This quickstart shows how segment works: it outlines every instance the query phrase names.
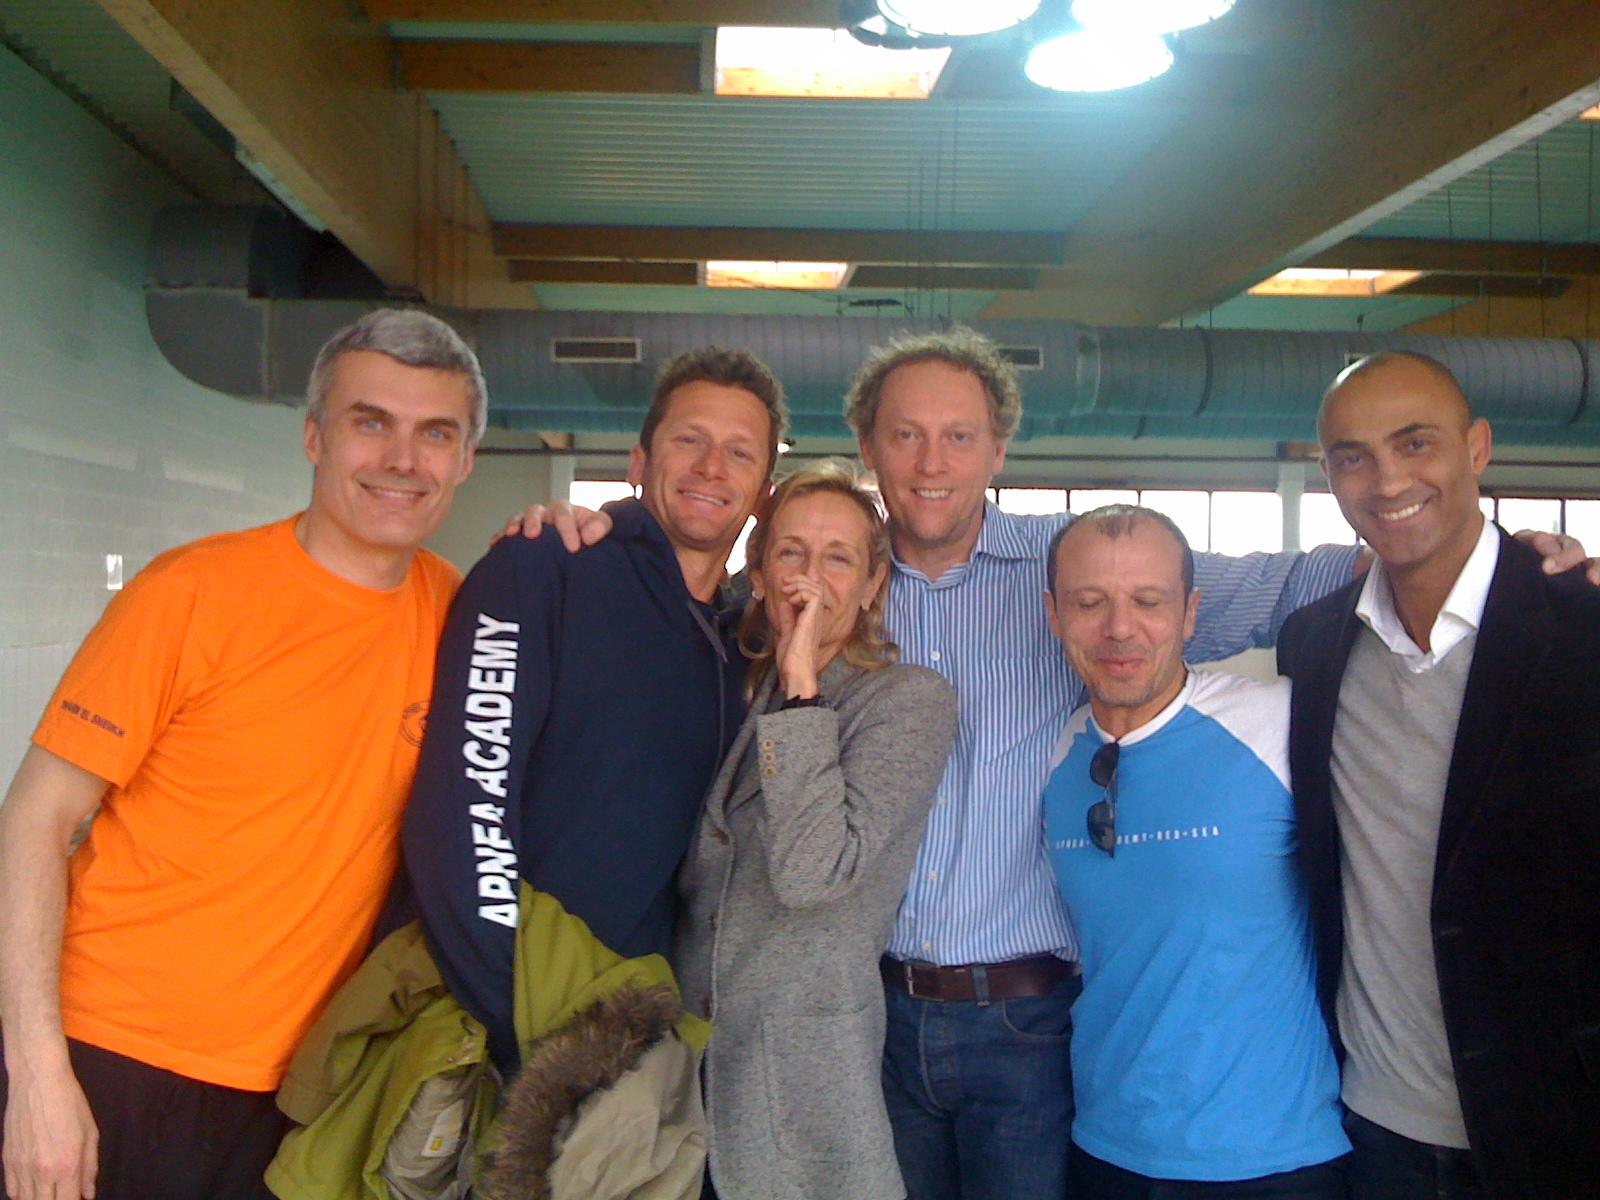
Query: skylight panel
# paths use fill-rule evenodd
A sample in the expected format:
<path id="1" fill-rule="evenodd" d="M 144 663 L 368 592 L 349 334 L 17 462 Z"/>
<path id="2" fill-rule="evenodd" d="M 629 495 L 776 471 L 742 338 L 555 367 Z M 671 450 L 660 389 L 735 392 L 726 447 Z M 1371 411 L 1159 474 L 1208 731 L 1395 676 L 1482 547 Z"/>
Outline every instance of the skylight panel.
<path id="1" fill-rule="evenodd" d="M 927 100 L 949 56 L 950 49 L 888 49 L 863 45 L 843 29 L 722 27 L 716 33 L 715 94 L 727 96 L 772 96 Z"/>
<path id="2" fill-rule="evenodd" d="M 1291 268 L 1280 272 L 1249 289 L 1248 294 L 1260 296 L 1331 296 L 1353 297 L 1382 295 L 1421 277 L 1422 272 L 1413 271 L 1369 269 Z"/>
<path id="3" fill-rule="evenodd" d="M 767 262 L 739 261 L 710 261 L 705 264 L 705 285 L 712 287 L 739 288 L 770 288 L 812 290 L 835 290 L 842 287 L 849 272 L 849 263 L 779 261 Z"/>

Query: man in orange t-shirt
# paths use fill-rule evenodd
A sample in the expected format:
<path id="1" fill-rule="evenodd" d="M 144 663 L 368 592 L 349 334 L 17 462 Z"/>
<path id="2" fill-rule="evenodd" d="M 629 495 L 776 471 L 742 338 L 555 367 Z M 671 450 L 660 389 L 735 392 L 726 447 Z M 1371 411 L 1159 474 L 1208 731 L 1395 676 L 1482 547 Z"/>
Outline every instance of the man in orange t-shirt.
<path id="1" fill-rule="evenodd" d="M 272 1097 L 298 1039 L 363 955 L 397 859 L 399 827 L 431 688 L 436 643 L 459 573 L 419 546 L 442 522 L 485 426 L 486 394 L 475 355 L 448 326 L 422 313 L 379 310 L 334 337 L 321 351 L 308 388 L 305 452 L 316 470 L 306 511 L 263 528 L 204 539 L 161 555 L 113 601 L 63 677 L 0 810 L 0 1022 L 4 1043 L 4 1178 L 12 1200 L 265 1198 L 261 1176 L 287 1126 Z M 68 851 L 75 828 L 99 806 L 82 848 Z"/>

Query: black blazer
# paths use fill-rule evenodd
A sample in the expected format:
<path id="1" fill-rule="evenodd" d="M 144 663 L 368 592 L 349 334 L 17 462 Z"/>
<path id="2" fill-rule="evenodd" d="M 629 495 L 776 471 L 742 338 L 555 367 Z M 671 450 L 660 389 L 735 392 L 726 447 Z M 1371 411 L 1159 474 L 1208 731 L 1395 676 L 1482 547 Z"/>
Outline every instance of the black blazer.
<path id="1" fill-rule="evenodd" d="M 1578 572 L 1546 577 L 1538 554 L 1501 531 L 1501 548 L 1469 674 L 1447 782 L 1433 884 L 1431 923 L 1444 1018 L 1470 1144 L 1494 1200 L 1564 1200 L 1600 1196 L 1600 594 Z M 1279 670 L 1294 679 L 1291 763 L 1302 866 L 1307 880 L 1318 964 L 1319 994 L 1331 1028 L 1342 957 L 1343 927 L 1338 831 L 1331 796 L 1330 756 L 1341 680 L 1360 622 L 1355 613 L 1359 581 L 1289 617 L 1279 640 Z"/>

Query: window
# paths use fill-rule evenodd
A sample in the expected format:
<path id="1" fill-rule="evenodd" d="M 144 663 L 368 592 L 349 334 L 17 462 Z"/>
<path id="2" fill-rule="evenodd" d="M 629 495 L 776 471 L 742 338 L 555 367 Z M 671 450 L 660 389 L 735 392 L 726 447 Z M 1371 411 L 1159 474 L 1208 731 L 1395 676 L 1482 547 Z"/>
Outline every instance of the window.
<path id="1" fill-rule="evenodd" d="M 1300 523 L 1300 546 L 1306 550 L 1323 544 L 1354 545 L 1358 539 L 1353 529 L 1344 518 L 1334 497 L 1328 493 L 1308 493 L 1301 496 Z"/>
<path id="2" fill-rule="evenodd" d="M 1581 541 L 1591 556 L 1600 555 L 1600 500 L 1590 499 L 1565 501 L 1565 532 Z"/>
<path id="3" fill-rule="evenodd" d="M 1564 533 L 1576 538 L 1593 554 L 1600 545 L 1600 499 L 1507 497 L 1480 497 L 1480 506 L 1486 515 L 1512 533 L 1527 529 Z"/>
<path id="4" fill-rule="evenodd" d="M 1219 492 L 1212 493 L 1210 550 L 1221 554 L 1241 555 L 1256 551 L 1276 552 L 1282 550 L 1282 501 L 1275 492 Z"/>
<path id="5" fill-rule="evenodd" d="M 575 481 L 570 485 L 569 500 L 575 505 L 591 509 L 598 509 L 604 504 L 615 500 L 629 498 L 634 495 L 634 488 L 625 481 Z"/>
<path id="6" fill-rule="evenodd" d="M 1525 529 L 1556 533 L 1561 531 L 1561 515 L 1562 502 L 1558 499 L 1503 498 L 1497 501 L 1499 523 L 1508 530 L 1514 532 Z"/>
<path id="7" fill-rule="evenodd" d="M 997 505 L 1005 512 L 1017 514 L 1050 514 L 1066 512 L 1068 508 L 1068 493 L 1062 489 L 1028 488 L 1002 488 L 994 490 Z"/>
<path id="8" fill-rule="evenodd" d="M 1282 550 L 1282 502 L 1275 492 L 1219 490 L 1173 490 L 1000 488 L 993 495 L 1002 511 L 1025 514 L 1071 512 L 1080 514 L 1110 503 L 1138 504 L 1165 513 L 1180 527 L 1196 552 L 1212 551 L 1231 555 Z M 1600 554 L 1600 499 L 1482 496 L 1479 503 L 1484 514 L 1512 532 L 1528 529 L 1565 533 L 1579 540 L 1593 554 Z M 1359 540 L 1329 492 L 1304 492 L 1300 502 L 1299 547 L 1308 550 L 1324 544 L 1353 545 Z"/>
<path id="9" fill-rule="evenodd" d="M 1259 550 L 1281 550 L 1281 503 L 1274 492 L 1214 492 L 1203 490 L 1074 489 L 1002 488 L 994 491 L 995 502 L 1003 511 L 1020 514 L 1046 514 L 1070 511 L 1080 515 L 1109 504 L 1141 505 L 1163 513 L 1177 523 L 1195 552 L 1215 551 L 1238 554 Z"/>
<path id="10" fill-rule="evenodd" d="M 1211 494 L 1205 491 L 1152 491 L 1141 492 L 1141 504 L 1164 514 L 1173 520 L 1183 532 L 1196 553 L 1210 550 L 1210 514 Z"/>
<path id="11" fill-rule="evenodd" d="M 1083 514 L 1104 506 L 1115 504 L 1138 505 L 1140 493 L 1134 490 L 1112 489 L 1074 489 L 1069 494 L 1069 510 L 1077 514 Z"/>

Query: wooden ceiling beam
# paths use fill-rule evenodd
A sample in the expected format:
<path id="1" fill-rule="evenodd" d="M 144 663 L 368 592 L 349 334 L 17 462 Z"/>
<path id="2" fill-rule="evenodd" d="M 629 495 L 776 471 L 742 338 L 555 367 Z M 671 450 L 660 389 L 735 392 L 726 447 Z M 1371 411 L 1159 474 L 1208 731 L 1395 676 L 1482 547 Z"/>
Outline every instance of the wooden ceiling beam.
<path id="1" fill-rule="evenodd" d="M 625 24 L 674 24 L 705 27 L 725 25 L 842 28 L 839 0 L 364 0 L 364 9 L 373 21 L 484 23 Z"/>
<path id="2" fill-rule="evenodd" d="M 648 94 L 697 95 L 701 90 L 701 53 L 699 45 L 483 41 L 402 41 L 397 44 L 404 86 L 417 91 Z"/>
<path id="3" fill-rule="evenodd" d="M 1105 324 L 1149 325 L 1208 308 L 1285 266 L 1298 264 L 1403 206 L 1569 118 L 1595 101 L 1600 70 L 1600 5 L 1566 0 L 1345 0 L 1305 42 L 1239 61 L 1241 95 L 1275 96 L 1293 88 L 1315 104 L 1185 108 L 1161 141 L 1099 198 L 1071 229 L 1061 270 L 1042 271 L 1034 292 L 1006 292 L 984 311 L 985 318 L 1065 318 Z"/>
<path id="4" fill-rule="evenodd" d="M 1398 295 L 1458 297 L 1555 297 L 1564 294 L 1573 282 L 1568 277 L 1494 274 L 1427 273 L 1385 294 Z"/>
<path id="5" fill-rule="evenodd" d="M 1036 274 L 1032 267 L 969 267 L 867 264 L 859 267 L 852 273 L 848 285 L 851 289 L 894 289 L 996 291 L 1029 289 L 1033 286 Z"/>
<path id="6" fill-rule="evenodd" d="M 1568 243 L 1507 242 L 1374 237 L 1356 237 L 1322 251 L 1297 265 L 1317 268 L 1406 270 L 1493 275 L 1551 275 L 1600 274 L 1600 244 Z"/>
<path id="7" fill-rule="evenodd" d="M 197 99 L 312 219 L 326 226 L 385 283 L 438 305 L 537 307 L 529 290 L 512 286 L 505 264 L 493 255 L 488 214 L 436 116 L 420 95 L 395 91 L 388 37 L 369 23 L 355 21 L 345 0 L 99 0 L 103 9 Z"/>
<path id="8" fill-rule="evenodd" d="M 510 262 L 511 278 L 516 281 L 530 283 L 567 283 L 694 286 L 699 282 L 699 268 L 696 262 L 649 262 L 517 259 Z"/>
<path id="9" fill-rule="evenodd" d="M 1600 336 L 1600 276 L 1585 276 L 1573 280 L 1573 285 L 1557 297 L 1486 297 L 1407 326 L 1402 332 L 1458 336 L 1533 337 L 1593 339 Z"/>
<path id="10" fill-rule="evenodd" d="M 499 252 L 508 258 L 626 260 L 693 262 L 710 260 L 787 261 L 994 266 L 1033 266 L 1060 263 L 1064 239 L 1061 234 L 915 231 L 498 224 L 494 231 Z"/>

